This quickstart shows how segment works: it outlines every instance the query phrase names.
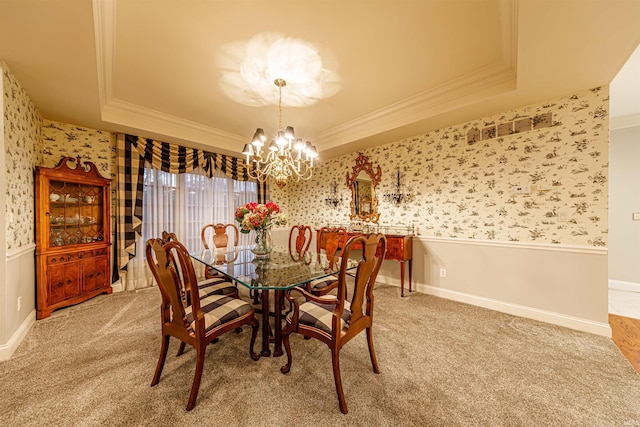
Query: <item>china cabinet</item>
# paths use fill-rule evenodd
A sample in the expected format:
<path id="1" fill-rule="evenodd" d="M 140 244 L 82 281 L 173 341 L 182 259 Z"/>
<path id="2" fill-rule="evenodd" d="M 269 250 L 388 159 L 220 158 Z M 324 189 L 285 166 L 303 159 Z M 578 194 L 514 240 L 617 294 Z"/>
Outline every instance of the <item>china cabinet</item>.
<path id="1" fill-rule="evenodd" d="M 110 277 L 110 180 L 101 176 L 94 163 L 86 161 L 81 164 L 80 158 L 65 157 L 53 168 L 37 167 L 35 173 L 36 217 L 37 319 L 47 318 L 54 310 L 85 301 L 99 294 L 112 292 Z"/>

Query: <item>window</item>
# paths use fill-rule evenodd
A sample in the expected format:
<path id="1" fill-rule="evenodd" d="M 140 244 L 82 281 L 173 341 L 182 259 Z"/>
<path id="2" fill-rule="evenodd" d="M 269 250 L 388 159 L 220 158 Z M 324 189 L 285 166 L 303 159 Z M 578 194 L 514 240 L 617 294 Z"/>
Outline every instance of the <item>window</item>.
<path id="1" fill-rule="evenodd" d="M 193 173 L 173 174 L 146 167 L 144 177 L 142 243 L 151 238 L 161 236 L 162 231 L 174 232 L 189 251 L 202 250 L 201 231 L 203 226 L 212 223 L 233 223 L 235 207 L 257 200 L 257 183 L 247 181 L 236 181 L 221 174 L 211 178 Z M 251 244 L 250 237 L 245 234 L 240 234 L 240 244 Z"/>

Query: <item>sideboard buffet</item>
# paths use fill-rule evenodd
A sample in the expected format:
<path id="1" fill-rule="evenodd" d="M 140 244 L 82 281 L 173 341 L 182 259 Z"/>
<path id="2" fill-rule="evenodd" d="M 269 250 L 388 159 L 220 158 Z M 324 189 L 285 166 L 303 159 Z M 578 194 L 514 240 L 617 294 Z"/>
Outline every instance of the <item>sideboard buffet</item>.
<path id="1" fill-rule="evenodd" d="M 387 242 L 387 249 L 384 260 L 391 260 L 400 262 L 400 278 L 401 296 L 404 297 L 405 281 L 405 261 L 408 265 L 409 292 L 412 292 L 412 276 L 413 238 L 414 234 L 413 227 L 382 227 L 373 224 L 365 226 L 366 230 L 354 230 L 352 226 L 344 226 L 347 230 L 347 239 L 357 235 L 363 235 L 369 232 L 384 232 Z M 320 248 L 324 247 L 323 238 L 319 243 Z M 353 249 L 359 249 L 355 245 Z M 330 227 L 338 227 L 334 225 Z M 402 232 L 406 229 L 406 233 Z"/>

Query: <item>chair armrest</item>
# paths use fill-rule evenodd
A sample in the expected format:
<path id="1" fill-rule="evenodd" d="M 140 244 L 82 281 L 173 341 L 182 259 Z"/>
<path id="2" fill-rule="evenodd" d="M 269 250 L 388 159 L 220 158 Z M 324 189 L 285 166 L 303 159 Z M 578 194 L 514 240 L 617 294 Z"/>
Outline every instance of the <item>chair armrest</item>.
<path id="1" fill-rule="evenodd" d="M 286 294 L 287 298 L 290 302 L 294 302 L 291 300 L 293 299 L 290 295 L 291 291 L 296 291 L 300 293 L 305 297 L 306 301 L 311 301 L 323 304 L 337 304 L 338 300 L 335 296 L 331 295 L 320 296 L 316 296 L 312 294 L 305 290 L 301 287 L 294 287 L 294 288 L 287 290 Z"/>

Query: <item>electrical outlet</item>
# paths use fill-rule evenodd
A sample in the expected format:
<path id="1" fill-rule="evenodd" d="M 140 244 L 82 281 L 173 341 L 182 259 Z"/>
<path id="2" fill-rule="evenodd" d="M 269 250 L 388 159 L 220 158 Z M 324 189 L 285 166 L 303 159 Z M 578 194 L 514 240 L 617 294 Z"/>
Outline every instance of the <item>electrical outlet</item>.
<path id="1" fill-rule="evenodd" d="M 17 300 L 17 310 L 18 312 L 21 311 L 21 307 L 22 305 L 21 300 L 21 296 L 19 296 Z"/>
<path id="2" fill-rule="evenodd" d="M 632 215 L 632 220 L 636 221 L 640 220 L 640 212 L 633 212 Z"/>
<path id="3" fill-rule="evenodd" d="M 446 278 L 447 273 L 445 268 L 441 268 L 440 271 L 440 277 L 442 278 Z"/>
<path id="4" fill-rule="evenodd" d="M 517 194 L 530 194 L 531 192 L 531 186 L 527 185 L 522 185 L 518 186 L 513 186 L 512 188 L 512 192 L 514 195 Z"/>

